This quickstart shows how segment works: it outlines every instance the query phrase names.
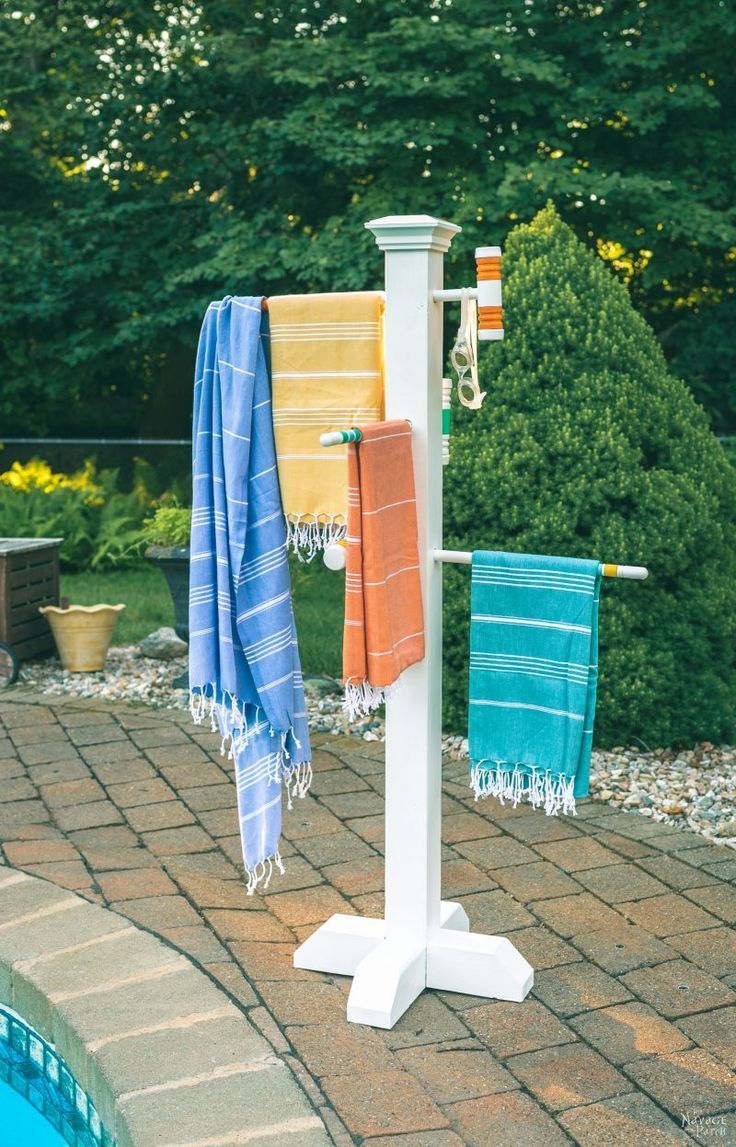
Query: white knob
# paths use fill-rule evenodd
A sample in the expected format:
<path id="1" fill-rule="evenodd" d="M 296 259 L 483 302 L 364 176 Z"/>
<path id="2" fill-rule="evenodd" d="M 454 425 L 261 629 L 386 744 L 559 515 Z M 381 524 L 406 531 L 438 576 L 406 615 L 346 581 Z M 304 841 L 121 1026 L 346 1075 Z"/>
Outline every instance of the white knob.
<path id="1" fill-rule="evenodd" d="M 325 548 L 323 552 L 323 560 L 328 569 L 335 571 L 344 569 L 346 564 L 346 545 L 344 541 L 332 543 Z"/>

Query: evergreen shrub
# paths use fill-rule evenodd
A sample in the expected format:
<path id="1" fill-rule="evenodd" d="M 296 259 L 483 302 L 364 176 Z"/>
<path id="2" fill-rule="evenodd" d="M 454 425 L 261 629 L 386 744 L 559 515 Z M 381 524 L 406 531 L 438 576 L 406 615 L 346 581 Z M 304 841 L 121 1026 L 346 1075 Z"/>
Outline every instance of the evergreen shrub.
<path id="1" fill-rule="evenodd" d="M 669 375 L 656 337 L 602 261 L 582 244 L 550 205 L 509 235 L 504 254 L 505 342 L 480 345 L 481 384 L 488 393 L 481 411 L 456 410 L 449 467 L 445 471 L 445 546 L 460 549 L 481 548 L 578 556 L 648 566 L 648 582 L 604 581 L 600 620 L 600 668 L 595 742 L 601 747 L 640 741 L 651 747 L 704 740 L 721 741 L 736 738 L 736 471 L 709 429 L 706 416 L 682 383 Z M 469 572 L 462 566 L 445 572 L 445 726 L 457 732 L 467 729 Z"/>

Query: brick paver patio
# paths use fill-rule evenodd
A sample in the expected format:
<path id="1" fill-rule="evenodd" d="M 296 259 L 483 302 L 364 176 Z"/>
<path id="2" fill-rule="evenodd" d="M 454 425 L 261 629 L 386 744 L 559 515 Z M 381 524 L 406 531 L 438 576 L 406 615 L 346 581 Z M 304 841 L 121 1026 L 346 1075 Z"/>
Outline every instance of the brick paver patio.
<path id="1" fill-rule="evenodd" d="M 231 765 L 219 755 L 219 739 L 192 727 L 186 714 L 35 696 L 16 689 L 0 702 L 0 833 L 5 861 L 112 908 L 187 954 L 231 996 L 292 1068 L 338 1145 L 366 1142 L 375 1147 L 555 1147 L 559 1144 L 654 1147 L 682 1142 L 736 1144 L 736 854 L 688 833 L 586 801 L 576 818 L 555 818 L 472 799 L 462 764 L 447 763 L 445 775 L 443 894 L 463 903 L 475 930 L 508 935 L 535 968 L 535 988 L 523 1005 L 427 991 L 389 1033 L 347 1024 L 344 1010 L 351 981 L 292 969 L 294 946 L 334 912 L 382 913 L 382 746 L 344 738 L 316 737 L 313 793 L 285 815 L 283 849 L 288 871 L 263 894 L 248 898 L 243 884 Z"/>

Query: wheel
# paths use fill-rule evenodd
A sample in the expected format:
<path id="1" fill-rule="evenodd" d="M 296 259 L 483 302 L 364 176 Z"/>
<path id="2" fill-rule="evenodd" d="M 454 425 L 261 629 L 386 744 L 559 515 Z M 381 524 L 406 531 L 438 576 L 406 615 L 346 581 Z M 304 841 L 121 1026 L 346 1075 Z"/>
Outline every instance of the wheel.
<path id="1" fill-rule="evenodd" d="M 4 643 L 0 642 L 0 690 L 14 683 L 18 679 L 20 665 L 17 657 L 11 646 Z"/>

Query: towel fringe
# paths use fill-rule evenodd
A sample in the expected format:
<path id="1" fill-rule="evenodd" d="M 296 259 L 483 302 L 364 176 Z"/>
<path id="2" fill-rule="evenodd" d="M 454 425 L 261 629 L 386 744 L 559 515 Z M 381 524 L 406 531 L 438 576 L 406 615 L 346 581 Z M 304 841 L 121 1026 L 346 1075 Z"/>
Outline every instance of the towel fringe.
<path id="1" fill-rule="evenodd" d="M 212 684 L 206 687 L 206 692 L 191 691 L 189 709 L 195 724 L 200 725 L 208 715 L 213 731 L 219 730 L 221 734 L 220 754 L 232 761 L 247 746 L 254 735 L 266 731 L 274 738 L 278 738 L 278 748 L 268 756 L 268 778 L 270 783 L 285 783 L 289 809 L 293 808 L 293 797 L 305 797 L 312 782 L 312 770 L 310 762 L 293 763 L 289 747 L 289 736 L 297 749 L 302 748 L 293 728 L 285 731 L 275 730 L 265 718 L 265 714 L 260 705 L 256 706 L 249 725 L 248 718 L 248 705 L 227 691 L 221 689 L 218 701 L 216 685 Z"/>
<path id="2" fill-rule="evenodd" d="M 367 680 L 359 683 L 347 682 L 344 687 L 343 708 L 347 713 L 351 722 L 360 717 L 369 715 L 394 696 L 399 685 L 399 680 L 385 687 L 374 687 Z"/>
<path id="3" fill-rule="evenodd" d="M 286 517 L 286 545 L 302 562 L 310 562 L 321 551 L 327 548 L 332 544 L 344 539 L 347 532 L 347 524 L 342 516 L 334 515 L 318 521 L 309 516 Z"/>
<path id="4" fill-rule="evenodd" d="M 535 809 L 543 805 L 545 814 L 555 816 L 559 813 L 577 815 L 574 794 L 575 778 L 550 771 L 515 765 L 501 761 L 482 760 L 472 764 L 470 778 L 470 784 L 476 799 L 489 796 L 496 797 L 502 805 L 508 800 L 514 807 L 526 800 Z"/>
<path id="5" fill-rule="evenodd" d="M 274 864 L 282 876 L 285 870 L 280 853 L 277 849 L 272 855 L 257 863 L 253 869 L 246 869 L 247 895 L 251 896 L 260 885 L 264 891 L 268 886 L 273 872 Z"/>

